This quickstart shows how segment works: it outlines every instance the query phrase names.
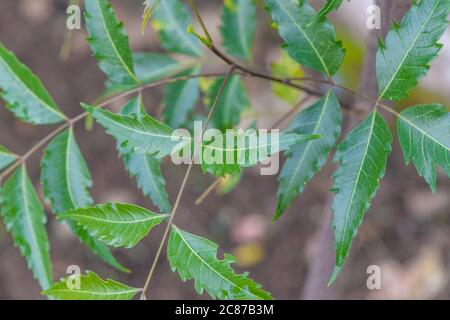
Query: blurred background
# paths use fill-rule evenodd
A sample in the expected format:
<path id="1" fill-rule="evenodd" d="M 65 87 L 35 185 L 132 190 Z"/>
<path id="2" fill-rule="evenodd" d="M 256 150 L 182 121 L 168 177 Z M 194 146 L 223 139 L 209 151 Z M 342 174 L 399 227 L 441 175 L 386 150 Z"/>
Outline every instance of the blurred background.
<path id="1" fill-rule="evenodd" d="M 434 196 L 412 166 L 405 166 L 399 144 L 395 141 L 385 177 L 355 241 L 344 269 L 333 288 L 328 289 L 313 287 L 315 271 L 325 267 L 318 256 L 325 254 L 320 247 L 323 225 L 329 225 L 327 205 L 332 183 L 330 176 L 335 169 L 331 161 L 307 186 L 304 192 L 276 225 L 271 222 L 276 203 L 277 176 L 260 176 L 258 168 L 246 170 L 241 182 L 233 191 L 223 195 L 213 193 L 198 206 L 194 202 L 214 180 L 195 169 L 181 203 L 176 223 L 187 231 L 200 235 L 220 244 L 221 250 L 237 255 L 237 271 L 246 271 L 277 299 L 297 299 L 319 295 L 314 292 L 325 292 L 324 297 L 342 299 L 450 299 L 449 271 L 450 267 L 450 180 L 439 170 L 438 191 Z M 66 0 L 0 0 L 0 41 L 11 50 L 42 79 L 46 87 L 66 114 L 73 117 L 81 112 L 80 103 L 93 101 L 103 92 L 105 77 L 97 67 L 85 40 L 85 29 L 73 31 L 70 54 L 65 62 L 59 55 L 66 33 Z M 135 287 L 142 287 L 163 232 L 163 227 L 155 228 L 147 238 L 131 250 L 114 250 L 116 258 L 133 272 L 126 275 L 109 267 L 80 244 L 65 225 L 58 223 L 46 205 L 54 279 L 65 277 L 68 265 L 78 265 L 83 270 L 93 270 L 104 278 L 111 278 Z M 112 201 L 135 203 L 157 211 L 150 201 L 144 197 L 125 171 L 115 149 L 115 142 L 97 126 L 89 133 L 81 122 L 76 128 L 77 139 L 93 176 L 94 184 L 93 195 L 97 203 Z M 331 15 L 348 55 L 338 78 L 350 87 L 359 88 L 369 32 L 366 26 L 368 0 L 345 2 L 340 11 Z M 5 229 L 0 222 L 0 299 L 42 299 L 40 289 Z M 397 106 L 398 110 L 410 105 L 428 102 L 437 102 L 450 105 L 450 33 L 448 29 L 442 41 L 445 45 L 426 78 L 408 100 Z M 21 155 L 51 131 L 52 127 L 34 127 L 17 121 L 0 103 L 0 144 Z M 156 34 L 149 27 L 143 37 L 141 30 L 142 1 L 112 0 L 113 6 L 128 32 L 132 49 L 136 51 L 161 51 Z M 149 299 L 208 299 L 208 295 L 198 296 L 191 281 L 184 284 L 163 257 L 159 263 L 148 295 Z M 269 83 L 247 78 L 245 82 L 260 127 L 265 128 L 277 118 L 291 108 L 272 94 Z M 268 15 L 259 4 L 253 67 L 259 70 L 269 70 L 271 64 L 279 59 L 281 40 L 271 27 Z M 224 2 L 199 0 L 198 5 L 213 36 L 219 42 L 219 12 Z M 186 168 L 165 163 L 163 167 L 171 200 L 174 201 Z M 382 290 L 369 290 L 366 285 L 367 275 L 366 270 L 371 264 L 381 267 Z M 161 89 L 145 92 L 145 105 L 150 114 L 156 115 L 160 110 Z M 40 151 L 27 164 L 36 187 L 42 196 L 39 180 Z M 207 55 L 204 71 L 225 70 L 225 66 L 213 56 Z M 119 101 L 109 107 L 117 111 L 125 101 Z M 318 8 L 324 1 L 311 1 Z M 395 121 L 389 123 L 395 131 Z M 340 96 L 347 101 L 352 97 Z"/>

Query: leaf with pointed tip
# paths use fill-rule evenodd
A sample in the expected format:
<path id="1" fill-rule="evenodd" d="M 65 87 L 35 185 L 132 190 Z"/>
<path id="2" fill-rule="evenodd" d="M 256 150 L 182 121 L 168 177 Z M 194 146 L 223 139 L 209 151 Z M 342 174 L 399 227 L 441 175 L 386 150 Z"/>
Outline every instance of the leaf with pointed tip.
<path id="1" fill-rule="evenodd" d="M 88 42 L 101 70 L 108 76 L 109 81 L 119 84 L 135 84 L 139 82 L 134 72 L 132 56 L 128 41 L 128 37 L 122 23 L 118 21 L 111 5 L 107 0 L 94 0 L 85 2 L 86 10 L 85 18 L 86 20 L 86 25 L 89 35 Z"/>
<path id="2" fill-rule="evenodd" d="M 256 5 L 254 0 L 225 0 L 221 15 L 222 24 L 220 29 L 223 41 L 223 45 L 227 53 L 235 57 L 245 60 L 251 60 L 252 56 L 252 48 L 255 36 L 256 20 Z"/>
<path id="3" fill-rule="evenodd" d="M 298 116 L 291 124 L 287 131 L 302 134 L 317 134 L 321 136 L 321 139 L 307 141 L 292 147 L 291 149 L 286 152 L 287 159 L 279 176 L 278 201 L 274 219 L 278 219 L 289 206 L 296 197 L 302 192 L 306 184 L 324 165 L 332 148 L 335 146 L 341 131 L 342 116 L 339 102 L 333 92 L 330 90 L 325 97 L 303 111 Z"/>
<path id="4" fill-rule="evenodd" d="M 144 115 L 139 119 L 134 117 L 111 113 L 110 111 L 84 104 L 82 104 L 84 109 L 93 115 L 97 122 L 105 128 L 108 134 L 112 135 L 118 142 L 120 151 L 124 153 L 130 153 L 151 154 L 156 158 L 162 158 L 175 152 L 185 140 L 178 136 L 172 135 L 173 131 L 170 127 L 148 115 Z M 185 141 L 190 143 L 190 139 Z"/>
<path id="5" fill-rule="evenodd" d="M 156 204 L 162 212 L 171 212 L 171 207 L 165 187 L 165 181 L 161 171 L 161 164 L 159 160 L 150 155 L 131 153 L 124 153 L 122 156 L 125 167 L 131 176 L 136 178 L 137 183 L 142 192 Z M 126 115 L 135 116 L 139 118 L 146 113 L 140 97 L 137 97 L 133 99 L 122 108 L 121 114 Z"/>
<path id="6" fill-rule="evenodd" d="M 168 84 L 165 88 L 164 95 L 164 99 L 165 108 L 163 112 L 165 123 L 173 128 L 178 128 L 183 125 L 184 125 L 187 120 L 190 113 L 195 108 L 200 96 L 200 91 L 199 78 L 194 78 L 189 80 L 174 82 L 176 83 Z M 179 74 L 178 76 L 185 76 L 198 74 L 200 70 L 198 67 Z"/>
<path id="7" fill-rule="evenodd" d="M 427 74 L 429 67 L 429 63 L 436 57 L 442 45 L 438 44 L 438 41 L 445 31 L 448 25 L 447 19 L 450 12 L 450 0 L 422 0 L 412 6 L 400 24 L 394 23 L 393 29 L 388 34 L 385 43 L 380 43 L 377 54 L 376 63 L 377 76 L 380 95 L 381 99 L 399 100 L 408 96 L 409 92 L 417 85 L 419 79 Z"/>
<path id="8" fill-rule="evenodd" d="M 436 192 L 436 165 L 439 165 L 450 178 L 450 114 L 447 107 L 439 104 L 431 104 L 429 105 L 419 105 L 411 107 L 403 111 L 398 118 L 398 133 L 401 146 L 407 163 L 412 161 L 416 168 L 420 176 L 424 177 L 427 182 L 430 186 L 433 192 Z"/>
<path id="9" fill-rule="evenodd" d="M 234 257 L 226 253 L 223 260 L 218 260 L 217 255 L 218 245 L 208 240 L 186 232 L 181 230 L 173 225 L 168 244 L 167 254 L 170 265 L 173 271 L 177 271 L 183 281 L 194 279 L 196 291 L 201 295 L 205 289 L 213 299 L 246 300 L 268 300 L 272 299 L 270 294 L 261 289 L 261 285 L 248 278 L 248 274 L 246 273 L 239 275 L 234 272 L 230 265 L 235 261 Z"/>
<path id="10" fill-rule="evenodd" d="M 182 1 L 176 0 L 164 0 L 161 3 L 156 11 L 155 10 L 153 21 L 153 26 L 159 35 L 162 47 L 167 50 L 173 52 L 185 54 L 193 56 L 202 56 L 202 51 L 200 45 L 200 41 L 193 35 L 188 32 L 188 27 L 191 22 L 191 18 L 186 6 Z"/>
<path id="11" fill-rule="evenodd" d="M 224 132 L 228 129 L 231 129 L 240 123 L 242 111 L 252 108 L 246 92 L 245 86 L 239 76 L 233 74 L 229 79 L 216 105 L 211 121 L 212 126 Z M 210 89 L 208 95 L 209 101 L 214 101 L 223 83 L 224 79 L 223 77 L 216 80 Z"/>
<path id="12" fill-rule="evenodd" d="M 330 283 L 334 281 L 343 265 L 348 255 L 352 240 L 355 236 L 359 227 L 363 221 L 363 217 L 370 207 L 370 203 L 379 187 L 379 182 L 384 176 L 388 156 L 391 151 L 392 137 L 385 121 L 375 109 L 370 115 L 348 134 L 344 141 L 339 146 L 334 160 L 339 163 L 339 168 L 335 173 L 333 191 L 335 195 L 332 206 L 333 212 L 333 224 L 335 239 L 336 261 L 336 267 Z"/>
<path id="13" fill-rule="evenodd" d="M 281 151 L 285 151 L 297 144 L 321 137 L 317 135 L 301 135 L 294 133 L 275 133 L 259 134 L 253 128 L 245 131 L 241 130 L 228 130 L 224 135 L 217 131 L 216 135 L 205 135 L 204 141 L 202 147 L 202 162 L 201 164 L 203 172 L 208 172 L 215 176 L 235 175 L 240 173 L 241 168 L 250 167 L 269 159 L 271 155 L 275 154 Z M 210 129 L 207 133 L 214 133 Z"/>
<path id="14" fill-rule="evenodd" d="M 45 291 L 52 283 L 52 270 L 49 249 L 49 243 L 47 233 L 45 228 L 46 218 L 44 211 L 34 188 L 26 172 L 24 165 L 16 170 L 14 174 L 7 180 L 1 190 L 1 208 L 0 213 L 4 220 L 4 223 L 8 231 L 11 232 L 15 245 L 19 248 L 22 255 L 26 258 L 28 267 L 32 270 L 34 276 Z"/>
<path id="15" fill-rule="evenodd" d="M 342 47 L 342 43 L 336 40 L 335 31 L 331 23 L 324 19 L 312 26 L 307 25 L 313 19 L 316 14 L 315 10 L 309 5 L 308 1 L 276 0 L 266 0 L 266 7 L 271 14 L 273 20 L 276 24 L 280 35 L 285 42 L 284 47 L 292 58 L 304 66 L 331 76 L 335 74 L 343 62 L 345 51 Z"/>
<path id="16" fill-rule="evenodd" d="M 311 24 L 314 24 L 326 17 L 329 13 L 333 11 L 338 9 L 341 5 L 343 1 L 344 0 L 326 0 L 326 2 L 325 4 L 319 12 L 314 18 Z"/>
<path id="17" fill-rule="evenodd" d="M 7 167 L 11 164 L 18 159 L 18 156 L 14 154 L 4 147 L 0 145 L 0 170 L 2 170 Z"/>
<path id="18" fill-rule="evenodd" d="M 146 83 L 150 83 L 161 79 L 167 77 L 173 76 L 181 72 L 190 67 L 190 63 L 183 63 L 176 60 L 172 58 L 165 54 L 156 53 L 152 52 L 139 52 L 133 54 L 133 58 L 135 69 L 136 75 L 141 82 Z"/>
<path id="19" fill-rule="evenodd" d="M 275 62 L 271 64 L 271 72 L 275 77 L 286 78 L 298 78 L 304 76 L 304 73 L 299 64 L 288 55 L 285 50 L 280 49 L 280 58 Z M 274 82 L 272 84 L 272 90 L 275 95 L 281 99 L 289 104 L 295 104 L 298 100 L 300 96 L 300 91 L 285 84 Z"/>
<path id="20" fill-rule="evenodd" d="M 110 279 L 105 280 L 101 279 L 98 275 L 91 271 L 87 271 L 85 275 L 79 275 L 78 279 L 70 278 L 72 277 L 62 279 L 58 282 L 54 284 L 48 289 L 42 292 L 42 294 L 55 299 L 62 300 L 130 300 L 141 290 L 136 288 L 130 287 Z M 79 288 L 74 287 L 76 281 L 80 284 Z"/>
<path id="21" fill-rule="evenodd" d="M 92 187 L 91 175 L 75 139 L 72 128 L 67 130 L 56 136 L 49 144 L 45 150 L 43 158 L 41 162 L 41 181 L 45 198 L 50 202 L 53 212 L 57 215 L 67 211 L 92 205 L 93 201 L 88 190 Z M 106 245 L 92 237 L 82 228 L 73 223 L 69 223 L 71 230 L 90 250 L 112 266 L 122 271 L 127 272 L 128 270 L 118 263 Z"/>
<path id="22" fill-rule="evenodd" d="M 34 124 L 51 124 L 61 122 L 66 118 L 47 91 L 39 78 L 25 65 L 21 63 L 13 53 L 7 50 L 0 41 L 0 90 L 1 88 L 0 97 L 6 102 L 6 106 L 15 116 L 23 121 Z"/>
<path id="23" fill-rule="evenodd" d="M 155 226 L 159 224 L 166 219 L 168 215 L 160 215 L 138 206 L 130 204 L 122 204 L 118 203 L 110 204 L 98 205 L 94 207 L 72 210 L 58 216 L 64 220 L 70 220 L 75 222 L 87 230 L 92 236 L 105 243 L 112 246 L 130 248 L 134 246 L 146 236 L 151 230 Z"/>

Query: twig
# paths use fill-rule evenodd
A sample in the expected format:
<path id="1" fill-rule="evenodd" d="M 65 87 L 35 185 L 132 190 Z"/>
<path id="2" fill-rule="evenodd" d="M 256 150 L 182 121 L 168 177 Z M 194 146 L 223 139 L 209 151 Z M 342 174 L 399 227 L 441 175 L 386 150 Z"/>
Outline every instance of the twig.
<path id="1" fill-rule="evenodd" d="M 180 188 L 175 202 L 168 222 L 161 241 L 152 265 L 150 270 L 141 295 L 141 300 L 146 300 L 146 295 L 145 295 L 148 290 L 150 284 L 165 243 L 168 236 L 179 206 L 180 201 L 185 189 L 186 185 L 194 164 L 194 160 L 201 145 L 201 141 L 203 138 L 204 133 L 210 121 L 217 104 L 224 91 L 226 85 L 235 69 L 235 65 L 231 65 L 227 74 L 223 81 L 219 90 L 211 107 L 204 125 L 202 131 L 200 135 L 200 141 L 196 142 L 195 150 L 188 167 Z"/>

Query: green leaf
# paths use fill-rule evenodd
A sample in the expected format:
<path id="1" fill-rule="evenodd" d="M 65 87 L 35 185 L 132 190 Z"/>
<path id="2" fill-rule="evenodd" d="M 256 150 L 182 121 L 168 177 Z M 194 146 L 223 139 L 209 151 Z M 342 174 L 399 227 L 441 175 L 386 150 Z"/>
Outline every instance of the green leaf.
<path id="1" fill-rule="evenodd" d="M 75 139 L 72 129 L 68 129 L 55 137 L 49 144 L 45 150 L 41 165 L 41 182 L 45 197 L 50 202 L 53 212 L 57 215 L 73 209 L 91 206 L 93 201 L 88 190 L 92 187 L 91 175 Z M 84 229 L 73 223 L 69 223 L 71 230 L 91 251 L 99 256 L 106 262 L 112 266 L 122 271 L 128 270 L 117 262 L 106 245 L 89 235 Z"/>
<path id="2" fill-rule="evenodd" d="M 27 66 L 21 63 L 13 53 L 7 50 L 0 41 L 0 90 L 1 88 L 0 96 L 6 103 L 6 107 L 18 118 L 26 122 L 34 124 L 51 124 L 61 122 L 66 118 L 50 95 L 49 95 L 41 81 Z"/>
<path id="3" fill-rule="evenodd" d="M 326 3 L 319 12 L 314 18 L 311 24 L 314 24 L 326 17 L 328 14 L 334 10 L 337 10 L 341 5 L 343 1 L 344 0 L 326 0 Z"/>
<path id="4" fill-rule="evenodd" d="M 413 5 L 400 24 L 396 22 L 391 30 L 388 34 L 384 44 L 380 43 L 377 54 L 376 65 L 380 96 L 382 99 L 399 100 L 408 96 L 410 91 L 417 85 L 419 79 L 427 74 L 429 68 L 429 64 L 437 55 L 442 46 L 437 42 L 445 31 L 448 25 L 447 19 L 450 12 L 450 0 L 422 0 Z"/>
<path id="5" fill-rule="evenodd" d="M 18 156 L 12 153 L 7 149 L 4 147 L 0 145 L 0 170 L 2 170 L 9 166 L 11 164 L 18 159 Z"/>
<path id="6" fill-rule="evenodd" d="M 335 239 L 336 261 L 336 268 L 330 283 L 334 282 L 338 272 L 342 267 L 349 252 L 352 240 L 363 220 L 363 216 L 367 212 L 379 186 L 379 182 L 384 176 L 388 156 L 391 151 L 392 137 L 386 122 L 375 109 L 368 117 L 349 133 L 345 139 L 338 147 L 335 161 L 339 163 L 339 167 L 334 176 L 333 192 L 335 192 L 332 207 L 334 215 L 333 220 Z"/>
<path id="7" fill-rule="evenodd" d="M 11 232 L 15 245 L 19 248 L 22 255 L 26 258 L 28 267 L 32 270 L 33 274 L 43 289 L 47 289 L 52 284 L 52 270 L 49 249 L 49 243 L 45 227 L 46 217 L 35 190 L 26 172 L 26 168 L 22 166 L 6 181 L 1 191 L 1 209 L 0 213 L 4 219 L 4 223 L 8 231 Z"/>
<path id="8" fill-rule="evenodd" d="M 318 135 L 301 135 L 294 133 L 269 133 L 264 137 L 254 130 L 250 129 L 245 131 L 241 130 L 229 130 L 224 134 L 217 133 L 217 135 L 205 136 L 204 142 L 202 146 L 202 162 L 201 164 L 203 172 L 208 172 L 215 176 L 222 176 L 239 174 L 242 168 L 254 166 L 258 163 L 269 159 L 270 156 L 281 151 L 285 151 L 297 144 L 314 139 L 320 138 Z M 232 140 L 234 145 L 230 145 Z"/>
<path id="9" fill-rule="evenodd" d="M 135 84 L 139 82 L 134 72 L 132 56 L 128 41 L 128 37 L 122 23 L 118 21 L 111 5 L 107 0 L 94 0 L 85 2 L 86 10 L 85 19 L 86 17 L 86 25 L 89 35 L 88 42 L 101 70 L 106 74 L 111 82 L 121 84 Z"/>
<path id="10" fill-rule="evenodd" d="M 156 204 L 162 212 L 171 212 L 171 207 L 165 187 L 165 181 L 161 171 L 161 164 L 159 160 L 150 155 L 130 153 L 124 153 L 122 156 L 125 167 L 131 176 L 136 178 L 137 183 L 142 192 Z M 138 118 L 146 114 L 140 97 L 136 97 L 121 109 L 121 114 L 126 115 L 133 115 Z"/>
<path id="11" fill-rule="evenodd" d="M 80 275 L 78 279 L 70 277 L 66 279 L 65 277 L 41 294 L 43 294 L 56 299 L 63 300 L 131 300 L 142 289 L 133 288 L 110 279 L 102 280 L 98 275 L 88 270 L 85 275 Z M 77 281 L 79 284 L 79 288 L 76 287 Z"/>
<path id="12" fill-rule="evenodd" d="M 107 133 L 113 136 L 118 141 L 120 152 L 125 153 L 130 153 L 151 154 L 156 158 L 162 158 L 175 152 L 180 143 L 181 137 L 179 140 L 176 135 L 172 136 L 173 130 L 163 123 L 147 115 L 143 115 L 140 119 L 130 116 L 115 114 L 107 110 L 83 104 L 82 105 L 84 109 L 93 115 L 97 122 L 105 128 Z"/>
<path id="13" fill-rule="evenodd" d="M 180 81 L 166 85 L 164 93 L 164 99 L 165 108 L 163 112 L 164 119 L 166 124 L 173 128 L 178 128 L 183 125 L 188 119 L 189 113 L 193 111 L 200 97 L 200 93 L 199 78 L 195 78 L 184 81 Z M 188 70 L 178 75 L 180 76 L 185 76 L 199 74 L 199 68 L 193 68 L 195 69 Z"/>
<path id="14" fill-rule="evenodd" d="M 188 32 L 188 27 L 191 23 L 191 18 L 185 4 L 181 1 L 177 0 L 163 0 L 159 6 L 154 15 L 153 21 L 152 25 L 159 35 L 162 47 L 169 51 L 185 54 L 192 56 L 202 56 L 202 51 L 200 45 L 200 41 L 193 35 Z"/>
<path id="15" fill-rule="evenodd" d="M 407 163 L 412 161 L 416 168 L 420 176 L 424 177 L 427 182 L 430 186 L 433 192 L 436 192 L 436 165 L 441 166 L 445 173 L 450 177 L 450 114 L 447 107 L 439 104 L 431 104 L 429 105 L 420 105 L 411 107 L 403 111 L 398 118 L 398 133 L 401 146 Z"/>
<path id="16" fill-rule="evenodd" d="M 276 77 L 287 78 L 298 78 L 304 76 L 304 73 L 299 64 L 288 55 L 285 50 L 280 50 L 280 57 L 278 61 L 271 64 L 271 70 L 272 74 Z M 293 88 L 285 84 L 283 84 L 276 82 L 272 82 L 272 89 L 275 95 L 284 101 L 291 105 L 295 104 L 298 100 L 300 96 L 300 92 L 295 88 Z"/>
<path id="17" fill-rule="evenodd" d="M 170 264 L 173 271 L 178 271 L 183 281 L 194 279 L 196 291 L 201 295 L 205 289 L 213 299 L 248 300 L 267 300 L 272 299 L 270 294 L 262 290 L 260 285 L 247 277 L 247 273 L 239 275 L 234 272 L 230 265 L 235 261 L 234 257 L 226 253 L 223 260 L 217 260 L 217 252 L 218 246 L 214 243 L 208 240 L 186 232 L 181 230 L 173 225 L 169 240 L 167 253 Z"/>
<path id="18" fill-rule="evenodd" d="M 151 230 L 155 226 L 161 223 L 169 215 L 159 215 L 138 206 L 130 204 L 123 204 L 118 203 L 110 204 L 98 205 L 94 207 L 74 210 L 59 215 L 59 219 L 74 221 L 84 228 L 94 237 L 112 246 L 130 248 L 134 246 L 146 236 Z"/>
<path id="19" fill-rule="evenodd" d="M 333 92 L 329 91 L 326 96 L 300 113 L 296 119 L 291 124 L 287 131 L 302 134 L 317 134 L 321 136 L 321 139 L 308 141 L 294 146 L 286 153 L 287 159 L 279 176 L 278 201 L 274 219 L 278 219 L 289 206 L 296 197 L 302 192 L 306 184 L 325 164 L 331 150 L 335 145 L 341 131 L 342 116 L 339 102 Z"/>
<path id="20" fill-rule="evenodd" d="M 256 5 L 254 0 L 225 0 L 221 15 L 222 25 L 220 29 L 223 41 L 223 45 L 227 53 L 238 58 L 245 60 L 250 60 L 252 56 L 252 48 L 255 36 L 256 20 Z"/>
<path id="21" fill-rule="evenodd" d="M 224 132 L 228 129 L 231 129 L 240 123 L 241 117 L 241 113 L 246 109 L 250 109 L 251 105 L 244 85 L 239 76 L 233 74 L 229 79 L 216 105 L 211 121 L 212 126 Z M 217 79 L 210 89 L 209 91 L 208 98 L 211 103 L 214 101 L 222 85 L 224 79 L 223 77 Z"/>
<path id="22" fill-rule="evenodd" d="M 342 43 L 336 40 L 335 32 L 333 26 L 325 18 L 312 26 L 308 26 L 308 23 L 315 17 L 316 13 L 307 1 L 291 0 L 266 0 L 266 8 L 270 11 L 273 20 L 276 24 L 280 35 L 285 42 L 284 47 L 292 58 L 304 66 L 331 76 L 335 74 L 343 62 L 345 51 L 342 47 Z"/>

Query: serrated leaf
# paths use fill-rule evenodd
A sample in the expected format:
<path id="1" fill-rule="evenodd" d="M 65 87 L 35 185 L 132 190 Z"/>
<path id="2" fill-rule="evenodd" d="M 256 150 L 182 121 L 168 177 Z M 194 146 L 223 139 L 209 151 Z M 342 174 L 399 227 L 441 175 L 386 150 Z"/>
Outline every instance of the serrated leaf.
<path id="1" fill-rule="evenodd" d="M 304 66 L 323 73 L 329 76 L 334 75 L 342 64 L 345 53 L 341 43 L 336 40 L 335 32 L 333 26 L 325 18 L 312 26 L 308 26 L 309 22 L 315 17 L 316 13 L 307 1 L 291 0 L 266 0 L 266 8 L 270 11 L 273 20 L 281 37 L 285 42 L 284 47 L 292 58 Z"/>
<path id="2" fill-rule="evenodd" d="M 330 13 L 334 10 L 337 10 L 341 5 L 343 1 L 344 0 L 326 0 L 326 2 L 317 15 L 316 15 L 311 23 L 311 24 L 315 24 L 316 23 L 327 16 Z"/>
<path id="3" fill-rule="evenodd" d="M 94 207 L 72 210 L 58 216 L 64 220 L 70 220 L 75 222 L 87 230 L 92 236 L 105 243 L 112 246 L 130 248 L 134 246 L 148 234 L 153 227 L 161 223 L 169 215 L 159 215 L 141 207 L 135 205 L 115 203 L 111 204 L 98 205 Z"/>
<path id="4" fill-rule="evenodd" d="M 279 186 L 277 195 L 278 201 L 274 219 L 278 219 L 289 206 L 296 197 L 302 192 L 307 182 L 323 167 L 326 162 L 331 149 L 335 146 L 341 131 L 342 116 L 339 102 L 333 92 L 329 91 L 323 98 L 300 113 L 297 117 L 291 124 L 287 131 L 302 134 L 316 134 L 321 136 L 322 139 L 312 140 L 293 146 L 290 150 L 286 152 L 287 159 L 279 176 Z"/>
<path id="5" fill-rule="evenodd" d="M 284 78 L 297 78 L 302 77 L 304 73 L 299 64 L 288 55 L 285 50 L 280 50 L 280 56 L 279 60 L 271 64 L 271 71 L 274 76 Z M 274 82 L 272 84 L 272 89 L 275 95 L 281 99 L 289 104 L 295 104 L 298 100 L 300 96 L 300 91 L 285 84 Z"/>
<path id="6" fill-rule="evenodd" d="M 411 107 L 403 111 L 398 118 L 398 133 L 401 146 L 407 163 L 412 161 L 420 176 L 424 177 L 427 182 L 430 186 L 433 192 L 436 192 L 436 165 L 439 165 L 450 178 L 450 114 L 447 107 L 439 104 L 431 104 L 429 105 L 419 105 Z"/>
<path id="7" fill-rule="evenodd" d="M 227 130 L 227 133 L 221 135 L 218 131 L 216 135 L 206 136 L 202 146 L 202 162 L 201 164 L 203 172 L 208 172 L 215 176 L 222 176 L 239 174 L 242 168 L 253 166 L 270 158 L 270 156 L 279 152 L 288 150 L 295 145 L 307 141 L 321 137 L 317 135 L 301 135 L 294 133 L 274 133 L 270 132 L 265 135 L 259 134 L 254 130 Z"/>
<path id="8" fill-rule="evenodd" d="M 224 132 L 228 129 L 231 129 L 240 123 L 242 111 L 252 108 L 251 107 L 250 101 L 247 95 L 246 89 L 242 81 L 239 76 L 233 74 L 229 79 L 225 86 L 221 96 L 220 96 L 211 119 L 212 126 Z M 224 78 L 222 77 L 216 80 L 210 89 L 208 95 L 209 101 L 213 102 L 223 84 Z"/>
<path id="9" fill-rule="evenodd" d="M 208 240 L 186 232 L 181 230 L 173 225 L 169 239 L 167 255 L 169 262 L 173 271 L 178 271 L 183 281 L 194 279 L 196 291 L 201 295 L 205 289 L 213 299 L 248 300 L 265 300 L 272 299 L 270 294 L 261 289 L 261 285 L 248 278 L 246 273 L 239 275 L 234 272 L 230 265 L 235 262 L 234 257 L 226 253 L 223 260 L 218 260 L 217 255 L 218 245 Z"/>
<path id="10" fill-rule="evenodd" d="M 0 145 L 0 170 L 2 170 L 9 166 L 11 164 L 18 159 L 18 156 L 14 154 L 4 147 Z"/>
<path id="11" fill-rule="evenodd" d="M 43 158 L 41 162 L 41 181 L 45 198 L 50 202 L 53 212 L 57 215 L 73 209 L 90 206 L 94 203 L 88 190 L 92 187 L 91 175 L 75 139 L 72 129 L 68 129 L 55 137 L 49 144 L 45 150 Z M 69 222 L 69 226 L 74 234 L 94 253 L 112 266 L 122 271 L 129 271 L 118 263 L 106 245 L 92 237 L 82 228 L 75 224 Z"/>
<path id="12" fill-rule="evenodd" d="M 251 60 L 252 54 L 252 48 L 255 36 L 256 22 L 256 5 L 254 0 L 225 0 L 221 15 L 222 24 L 220 29 L 225 50 L 230 55 L 245 60 Z"/>
<path id="13" fill-rule="evenodd" d="M 49 249 L 49 243 L 47 233 L 45 228 L 46 218 L 45 214 L 35 190 L 26 172 L 26 168 L 22 166 L 14 172 L 12 176 L 7 180 L 1 190 L 1 209 L 0 213 L 3 218 L 7 230 L 11 232 L 15 245 L 19 248 L 22 255 L 26 258 L 28 267 L 32 270 L 33 274 L 43 289 L 47 289 L 52 284 L 52 270 Z"/>
<path id="14" fill-rule="evenodd" d="M 391 151 L 392 138 L 389 128 L 384 120 L 375 109 L 368 117 L 349 133 L 343 142 L 339 146 L 334 160 L 340 165 L 334 176 L 334 182 L 333 191 L 335 195 L 332 206 L 333 212 L 333 224 L 335 239 L 336 261 L 336 268 L 330 282 L 334 281 L 348 254 L 352 240 L 355 236 L 359 227 L 363 221 L 363 217 L 370 207 L 370 203 L 379 187 L 379 182 L 384 176 L 388 156 Z"/>
<path id="15" fill-rule="evenodd" d="M 183 125 L 188 119 L 189 115 L 194 109 L 200 97 L 200 91 L 199 78 L 194 78 L 184 81 L 180 81 L 167 85 L 165 88 L 163 101 L 165 106 L 163 113 L 165 123 L 173 128 L 178 128 Z M 178 75 L 179 76 L 195 75 L 199 73 L 200 68 L 193 68 L 195 69 L 188 70 Z"/>
<path id="16" fill-rule="evenodd" d="M 105 280 L 101 279 L 98 275 L 88 270 L 85 275 L 80 275 L 79 279 L 71 278 L 64 278 L 42 293 L 43 294 L 55 299 L 64 300 L 131 300 L 142 289 L 133 288 L 110 279 Z M 79 288 L 76 287 L 76 283 L 79 283 Z"/>
<path id="17" fill-rule="evenodd" d="M 447 20 L 450 13 L 450 0 L 422 0 L 415 3 L 405 16 L 400 24 L 394 23 L 393 29 L 388 34 L 384 44 L 379 45 L 377 54 L 376 63 L 377 76 L 380 95 L 381 99 L 399 100 L 408 96 L 409 92 L 417 85 L 419 79 L 426 75 L 429 68 L 429 64 L 437 55 L 442 45 L 438 44 L 438 41 L 445 31 L 448 24 Z"/>
<path id="18" fill-rule="evenodd" d="M 139 82 L 134 72 L 132 56 L 128 41 L 128 37 L 122 22 L 118 21 L 111 5 L 107 0 L 94 0 L 85 2 L 86 10 L 85 16 L 87 29 L 89 34 L 88 42 L 101 70 L 108 76 L 109 81 L 119 84 L 135 84 Z"/>
<path id="19" fill-rule="evenodd" d="M 84 109 L 93 115 L 97 122 L 103 126 L 108 134 L 112 135 L 118 142 L 120 151 L 124 153 L 131 153 L 150 154 L 157 158 L 162 158 L 175 152 L 180 145 L 181 138 L 177 139 L 178 136 L 172 135 L 173 131 L 170 127 L 148 115 L 143 115 L 140 119 L 130 116 L 115 114 L 107 110 L 83 104 L 82 105 Z"/>
<path id="20" fill-rule="evenodd" d="M 139 52 L 133 54 L 133 58 L 135 70 L 136 75 L 141 82 L 146 83 L 150 83 L 161 79 L 167 77 L 173 76 L 183 71 L 189 67 L 189 63 L 182 63 L 170 57 L 166 54 L 163 54 L 151 52 Z"/>
<path id="21" fill-rule="evenodd" d="M 156 204 L 162 212 L 171 212 L 171 207 L 165 185 L 165 181 L 161 171 L 161 162 L 150 155 L 131 153 L 124 153 L 122 156 L 125 167 L 131 176 L 136 178 L 137 183 L 142 192 Z M 135 116 L 139 118 L 146 113 L 140 97 L 136 97 L 123 107 L 120 114 Z"/>
<path id="22" fill-rule="evenodd" d="M 199 40 L 193 35 L 188 32 L 188 27 L 191 23 L 191 17 L 184 2 L 177 0 L 163 0 L 154 14 L 153 22 L 152 24 L 154 28 L 158 33 L 162 47 L 167 50 L 173 52 L 185 54 L 192 56 L 202 56 L 202 52 Z"/>
<path id="23" fill-rule="evenodd" d="M 23 121 L 34 124 L 51 124 L 60 122 L 66 119 L 66 118 L 45 88 L 41 81 L 27 66 L 20 62 L 14 54 L 6 49 L 0 41 L 0 97 L 6 102 L 6 106 L 15 116 Z"/>

